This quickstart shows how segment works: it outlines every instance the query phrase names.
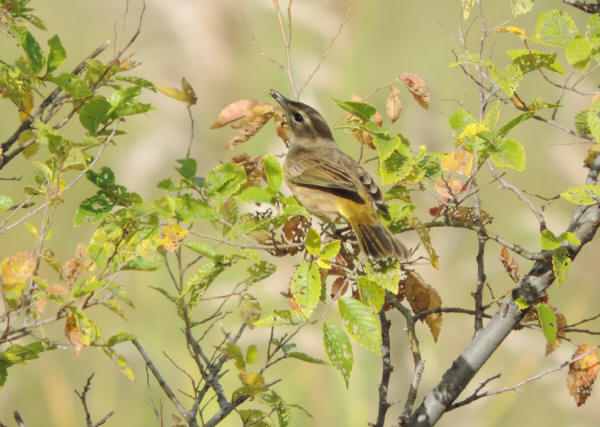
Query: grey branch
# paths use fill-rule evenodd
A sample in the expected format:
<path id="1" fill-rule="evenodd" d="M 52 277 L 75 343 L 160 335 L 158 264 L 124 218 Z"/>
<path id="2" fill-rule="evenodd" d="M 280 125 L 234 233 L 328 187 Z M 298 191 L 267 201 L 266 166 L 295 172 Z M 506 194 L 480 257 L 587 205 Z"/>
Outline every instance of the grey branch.
<path id="1" fill-rule="evenodd" d="M 404 425 L 421 427 L 434 425 L 452 406 L 454 402 L 495 350 L 518 324 L 524 315 L 525 311 L 520 311 L 514 300 L 519 298 L 530 304 L 534 304 L 554 280 L 553 266 L 550 257 L 536 261 L 531 269 L 483 329 L 478 332 L 467 346 L 444 374 L 441 380 L 435 388 L 428 392 L 421 404 Z M 581 248 L 593 238 L 600 225 L 600 205 L 596 204 L 589 206 L 579 206 L 575 209 L 568 231 L 573 232 L 581 240 L 581 245 L 576 247 L 572 245 L 568 246 L 570 259 L 575 259 Z M 600 154 L 590 166 L 586 184 L 596 183 L 600 170 Z"/>

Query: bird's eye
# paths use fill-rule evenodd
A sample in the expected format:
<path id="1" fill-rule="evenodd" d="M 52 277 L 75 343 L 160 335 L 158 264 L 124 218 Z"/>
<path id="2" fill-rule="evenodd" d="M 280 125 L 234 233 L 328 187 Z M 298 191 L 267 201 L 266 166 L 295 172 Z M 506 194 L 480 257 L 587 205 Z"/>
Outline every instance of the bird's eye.
<path id="1" fill-rule="evenodd" d="M 303 122 L 304 121 L 304 117 L 299 113 L 294 113 L 294 117 L 295 121 L 299 122 Z"/>

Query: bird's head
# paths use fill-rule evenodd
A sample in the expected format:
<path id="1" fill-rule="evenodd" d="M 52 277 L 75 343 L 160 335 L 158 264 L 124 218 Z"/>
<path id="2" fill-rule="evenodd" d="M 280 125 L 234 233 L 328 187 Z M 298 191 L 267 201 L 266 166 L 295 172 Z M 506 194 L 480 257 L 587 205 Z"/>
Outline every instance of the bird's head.
<path id="1" fill-rule="evenodd" d="M 290 142 L 306 142 L 322 140 L 328 140 L 333 141 L 333 136 L 331 131 L 325 120 L 318 111 L 306 104 L 288 99 L 277 91 L 271 89 L 270 94 L 282 107 L 286 115 L 290 130 Z"/>

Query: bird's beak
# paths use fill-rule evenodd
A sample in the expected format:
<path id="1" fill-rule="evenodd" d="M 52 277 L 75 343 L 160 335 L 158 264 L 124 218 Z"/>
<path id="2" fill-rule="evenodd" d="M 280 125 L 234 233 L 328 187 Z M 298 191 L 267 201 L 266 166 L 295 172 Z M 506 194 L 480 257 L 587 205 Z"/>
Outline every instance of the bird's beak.
<path id="1" fill-rule="evenodd" d="M 272 89 L 269 93 L 281 106 L 284 110 L 285 111 L 287 112 L 289 103 L 290 102 L 287 98 L 277 91 Z"/>

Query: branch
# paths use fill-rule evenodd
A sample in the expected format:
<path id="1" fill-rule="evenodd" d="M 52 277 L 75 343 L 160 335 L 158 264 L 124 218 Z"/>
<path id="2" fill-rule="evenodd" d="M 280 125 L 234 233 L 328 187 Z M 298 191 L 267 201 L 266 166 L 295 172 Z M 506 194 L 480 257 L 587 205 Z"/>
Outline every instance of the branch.
<path id="1" fill-rule="evenodd" d="M 563 0 L 564 4 L 570 5 L 583 11 L 590 14 L 600 13 L 600 1 L 592 1 L 588 3 L 587 0 Z"/>
<path id="2" fill-rule="evenodd" d="M 138 351 L 146 363 L 146 367 L 150 370 L 161 388 L 166 395 L 189 425 L 193 427 L 199 427 L 195 419 L 195 417 L 191 416 L 182 404 L 177 398 L 164 379 L 137 339 L 131 341 Z"/>
<path id="3" fill-rule="evenodd" d="M 536 261 L 531 269 L 518 285 L 485 327 L 472 340 L 444 374 L 438 385 L 427 394 L 419 407 L 410 417 L 404 425 L 411 426 L 433 426 L 451 406 L 456 399 L 491 355 L 518 324 L 527 310 L 520 311 L 514 300 L 519 298 L 530 304 L 534 304 L 554 280 L 553 266 L 550 259 Z M 600 226 L 600 206 L 596 204 L 591 206 L 578 206 L 575 210 L 568 231 L 575 233 L 582 243 L 579 247 L 568 246 L 569 256 L 573 261 L 584 245 L 590 241 Z M 596 182 L 600 168 L 600 155 L 597 155 L 590 168 L 586 183 L 592 183 Z"/>
<path id="4" fill-rule="evenodd" d="M 79 397 L 82 403 L 84 410 L 86 418 L 86 427 L 98 427 L 105 423 L 114 413 L 114 411 L 111 411 L 99 421 L 97 423 L 93 423 L 89 409 L 87 405 L 87 394 L 90 390 L 92 380 L 95 374 L 96 373 L 92 373 L 87 379 L 86 383 L 81 393 L 75 390 L 75 394 Z"/>
<path id="5" fill-rule="evenodd" d="M 381 334 L 382 342 L 381 351 L 382 369 L 381 380 L 378 391 L 379 393 L 379 403 L 377 419 L 375 423 L 370 425 L 374 427 L 383 427 L 388 409 L 391 405 L 388 399 L 388 393 L 390 378 L 393 370 L 393 366 L 391 362 L 391 352 L 390 333 L 391 321 L 386 317 L 385 310 L 381 309 L 379 313 L 379 318 L 381 326 Z"/>
<path id="6" fill-rule="evenodd" d="M 40 117 L 47 108 L 54 103 L 62 91 L 62 90 L 59 86 L 44 99 L 38 108 L 30 117 L 23 121 L 17 129 L 1 146 L 0 169 L 1 169 L 17 154 L 25 149 L 24 144 L 18 147 L 12 152 L 7 154 L 7 152 L 18 139 L 23 132 L 32 128 L 33 124 L 38 117 Z M 73 69 L 72 74 L 77 75 L 84 69 L 88 60 L 96 57 L 106 49 L 111 44 L 107 41 L 97 48 Z"/>

